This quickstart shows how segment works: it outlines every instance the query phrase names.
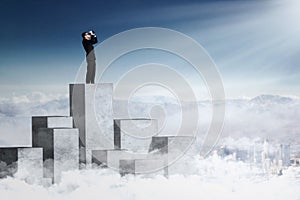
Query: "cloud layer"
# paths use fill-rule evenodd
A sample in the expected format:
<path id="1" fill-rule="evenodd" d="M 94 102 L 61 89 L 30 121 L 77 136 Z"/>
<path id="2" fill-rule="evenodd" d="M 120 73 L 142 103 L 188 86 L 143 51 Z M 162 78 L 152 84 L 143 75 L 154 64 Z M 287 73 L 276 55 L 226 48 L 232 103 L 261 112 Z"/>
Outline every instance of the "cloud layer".
<path id="1" fill-rule="evenodd" d="M 174 175 L 167 178 L 160 176 L 149 178 L 141 176 L 135 176 L 129 175 L 121 178 L 117 173 L 107 169 L 91 169 L 76 171 L 70 171 L 65 173 L 60 184 L 55 185 L 45 188 L 38 185 L 29 185 L 22 181 L 12 178 L 0 179 L 0 194 L 2 200 L 26 198 L 34 200 L 40 199 L 51 200 L 61 200 L 74 199 L 72 200 L 87 199 L 91 200 L 98 199 L 127 200 L 152 199 L 158 199 L 156 200 L 171 198 L 175 200 L 188 199 L 204 199 L 208 200 L 213 199 L 223 199 L 238 200 L 243 199 L 247 200 L 260 199 L 258 200 L 269 199 L 280 200 L 285 198 L 292 200 L 299 200 L 300 196 L 299 189 L 300 183 L 298 178 L 300 175 L 299 169 L 291 169 L 285 172 L 283 176 L 261 176 L 259 170 L 248 166 L 245 163 L 233 162 L 222 160 L 215 156 L 212 156 L 204 160 L 195 157 L 193 162 L 190 163 L 190 167 L 197 170 L 197 175 Z"/>
<path id="2" fill-rule="evenodd" d="M 39 185 L 30 185 L 21 180 L 11 177 L 4 179 L 0 179 L 0 197 L 5 200 L 22 198 L 52 200 L 83 199 L 97 199 L 101 198 L 110 199 L 164 199 L 168 198 L 177 199 L 246 199 L 284 199 L 299 200 L 300 173 L 299 168 L 292 168 L 285 170 L 283 176 L 272 176 L 263 174 L 261 170 L 245 163 L 220 159 L 215 154 L 203 160 L 196 155 L 200 144 L 196 144 L 195 151 L 188 155 L 188 159 L 183 162 L 184 166 L 181 175 L 172 175 L 167 180 L 164 176 L 149 177 L 129 175 L 122 177 L 117 173 L 108 169 L 92 169 L 69 171 L 64 174 L 61 183 L 48 187 L 43 187 Z M 300 104 L 298 98 L 285 97 L 270 95 L 263 95 L 252 99 L 236 99 L 227 101 L 227 112 L 223 134 L 223 138 L 231 137 L 233 139 L 221 140 L 225 144 L 236 145 L 234 144 L 247 145 L 260 138 L 266 137 L 276 140 L 299 141 L 298 134 L 299 127 L 297 120 L 300 116 Z M 0 108 L 1 146 L 7 146 L 18 143 L 24 145 L 28 142 L 30 127 L 27 131 L 23 129 L 29 124 L 23 118 L 29 118 L 33 115 L 68 115 L 68 96 L 45 95 L 40 93 L 9 99 L 1 99 Z M 174 124 L 174 120 L 178 120 L 178 105 L 175 100 L 167 97 L 147 98 L 138 96 L 129 106 L 134 115 L 147 116 L 152 105 L 158 105 L 165 109 L 166 117 L 172 117 L 167 123 Z M 211 110 L 209 101 L 198 102 L 201 119 L 200 125 L 204 130 L 208 127 Z M 118 111 L 115 115 L 121 115 L 126 109 L 126 103 L 116 100 L 114 106 Z M 186 104 L 183 108 L 188 109 L 190 105 Z"/>
<path id="3" fill-rule="evenodd" d="M 285 97 L 273 95 L 261 95 L 255 98 L 233 99 L 226 101 L 226 114 L 222 136 L 236 138 L 243 137 L 256 138 L 256 137 L 288 142 L 300 141 L 300 133 L 299 135 L 300 126 L 297 120 L 300 118 L 300 101 L 298 97 Z M 0 131 L 1 135 L 0 140 L 0 146 L 16 144 L 24 145 L 28 144 L 31 130 L 31 116 L 38 115 L 58 115 L 69 116 L 69 101 L 67 95 L 46 95 L 42 93 L 33 93 L 26 96 L 16 96 L 9 99 L 0 99 Z M 126 101 L 114 100 L 114 114 L 116 118 L 122 118 L 129 108 L 130 114 L 134 117 L 149 117 L 153 106 L 157 106 L 161 108 L 164 113 L 165 124 L 166 126 L 165 133 L 170 134 L 174 133 L 180 125 L 181 117 L 181 109 L 190 110 L 189 103 L 184 103 L 181 107 L 175 99 L 168 97 L 156 96 L 158 97 L 137 96 L 130 100 L 128 105 Z M 212 111 L 210 101 L 198 101 L 199 123 L 199 137 L 205 135 L 209 127 Z"/>

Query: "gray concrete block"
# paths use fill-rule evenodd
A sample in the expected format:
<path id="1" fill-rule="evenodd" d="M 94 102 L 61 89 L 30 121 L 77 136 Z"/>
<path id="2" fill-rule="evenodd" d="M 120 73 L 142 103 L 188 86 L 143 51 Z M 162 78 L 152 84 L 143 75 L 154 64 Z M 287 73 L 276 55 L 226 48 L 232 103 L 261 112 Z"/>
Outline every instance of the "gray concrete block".
<path id="1" fill-rule="evenodd" d="M 13 176 L 13 175 L 30 183 L 37 182 L 39 183 L 42 180 L 43 176 L 43 167 L 42 148 L 0 148 L 0 161 L 2 164 L 0 168 L 1 173 L 0 177 Z"/>
<path id="2" fill-rule="evenodd" d="M 11 148 L 0 148 L 0 178 L 4 178 L 8 176 L 12 176 L 16 173 L 17 169 L 18 152 L 17 148 L 13 147 Z"/>
<path id="3" fill-rule="evenodd" d="M 119 163 L 119 171 L 122 176 L 126 175 L 127 174 L 135 174 L 135 160 L 120 160 Z"/>
<path id="4" fill-rule="evenodd" d="M 43 152 L 42 148 L 18 148 L 18 158 L 17 163 L 18 169 L 16 175 L 17 178 L 22 179 L 29 183 L 41 183 L 43 179 Z"/>
<path id="5" fill-rule="evenodd" d="M 149 152 L 154 152 L 158 151 L 159 153 L 164 154 L 168 153 L 168 147 L 169 141 L 169 137 L 153 137 L 149 148 Z"/>
<path id="6" fill-rule="evenodd" d="M 73 121 L 72 117 L 66 116 L 33 116 L 32 119 L 32 145 L 33 147 L 36 146 L 37 129 L 42 128 L 73 128 Z"/>
<path id="7" fill-rule="evenodd" d="M 69 92 L 70 110 L 70 114 L 73 118 L 73 123 L 74 127 L 78 128 L 79 132 L 79 143 L 80 163 L 86 163 L 86 116 L 85 99 L 86 101 L 85 94 L 85 84 L 70 84 L 69 87 Z"/>
<path id="8" fill-rule="evenodd" d="M 78 129 L 55 129 L 53 141 L 54 141 L 54 149 L 53 147 L 54 153 L 54 179 L 55 183 L 60 181 L 61 173 L 65 171 L 74 170 L 78 169 L 79 167 L 79 139 L 78 141 L 79 136 Z"/>
<path id="9" fill-rule="evenodd" d="M 50 128 L 38 128 L 36 135 L 36 147 L 43 147 L 43 154 L 44 178 L 52 178 L 54 182 L 59 182 L 61 174 L 64 171 L 78 169 L 79 165 L 79 139 L 78 141 L 79 136 L 78 129 Z"/>
<path id="10" fill-rule="evenodd" d="M 154 136 L 156 137 L 152 137 L 152 140 L 150 145 L 149 152 L 155 153 L 154 152 L 162 154 L 168 154 L 168 156 L 172 156 L 174 154 L 182 154 L 188 150 L 193 143 L 194 141 L 194 137 L 190 136 Z"/>
<path id="11" fill-rule="evenodd" d="M 47 116 L 48 122 L 48 128 L 73 128 L 73 118 L 69 116 L 49 116 L 48 118 Z"/>
<path id="12" fill-rule="evenodd" d="M 70 114 L 73 118 L 74 123 L 74 127 L 79 128 L 80 142 L 80 162 L 90 164 L 92 161 L 92 150 L 97 149 L 95 150 L 114 149 L 113 132 L 113 112 L 112 105 L 113 85 L 110 83 L 102 83 L 100 84 L 70 84 Z"/>
<path id="13" fill-rule="evenodd" d="M 186 172 L 188 168 L 189 167 L 185 164 L 190 162 L 186 161 L 190 158 L 187 154 L 190 148 L 194 141 L 194 137 L 190 136 L 159 136 L 157 137 L 153 137 L 152 140 L 149 151 L 149 155 L 150 157 L 158 159 L 165 160 L 167 166 L 169 166 L 165 169 L 167 170 L 166 174 L 170 175 L 175 174 L 190 174 Z"/>
<path id="14" fill-rule="evenodd" d="M 9 165 L 17 161 L 18 157 L 18 152 L 17 148 L 13 147 L 9 148 L 0 148 L 0 161 L 4 162 L 8 165 Z"/>
<path id="15" fill-rule="evenodd" d="M 161 159 L 137 159 L 139 160 L 135 160 L 135 173 L 137 174 L 162 175 L 167 175 L 164 173 L 166 173 L 165 169 L 167 168 L 166 161 L 167 160 Z"/>
<path id="16" fill-rule="evenodd" d="M 119 161 L 121 160 L 143 159 L 147 158 L 147 154 L 136 153 L 124 150 L 94 150 L 92 151 L 93 163 L 108 167 L 119 172 Z"/>
<path id="17" fill-rule="evenodd" d="M 153 119 L 115 119 L 114 122 L 114 143 L 115 149 L 124 149 L 135 152 L 142 153 L 147 153 L 149 149 L 151 143 L 152 137 L 157 135 L 158 128 L 157 125 L 157 120 Z"/>
<path id="18" fill-rule="evenodd" d="M 108 150 L 93 150 L 92 153 L 92 163 L 103 167 L 107 167 L 107 155 Z"/>
<path id="19" fill-rule="evenodd" d="M 73 121 L 72 117 L 68 116 L 32 116 L 32 129 L 43 128 L 73 128 Z"/>
<path id="20" fill-rule="evenodd" d="M 123 175 L 129 174 L 140 175 L 153 176 L 158 175 L 162 175 L 167 176 L 167 170 L 166 161 L 163 159 L 149 159 L 148 157 L 148 159 L 122 160 L 119 161 L 120 169 L 120 174 Z"/>

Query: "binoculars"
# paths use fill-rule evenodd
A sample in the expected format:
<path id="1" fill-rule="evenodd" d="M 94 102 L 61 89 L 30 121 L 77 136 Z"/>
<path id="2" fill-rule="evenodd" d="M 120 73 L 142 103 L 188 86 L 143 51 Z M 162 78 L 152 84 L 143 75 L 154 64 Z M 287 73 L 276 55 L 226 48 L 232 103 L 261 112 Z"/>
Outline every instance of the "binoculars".
<path id="1" fill-rule="evenodd" d="M 87 32 L 89 35 L 95 34 L 96 33 L 92 30 L 91 30 Z"/>

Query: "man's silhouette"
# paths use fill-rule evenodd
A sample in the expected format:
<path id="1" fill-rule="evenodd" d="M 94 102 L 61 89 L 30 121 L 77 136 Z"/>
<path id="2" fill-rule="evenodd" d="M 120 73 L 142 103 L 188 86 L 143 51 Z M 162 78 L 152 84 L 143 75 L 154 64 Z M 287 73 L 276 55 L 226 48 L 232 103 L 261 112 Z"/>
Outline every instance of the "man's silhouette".
<path id="1" fill-rule="evenodd" d="M 90 83 L 94 84 L 95 75 L 96 69 L 96 56 L 95 56 L 93 44 L 96 44 L 98 41 L 94 31 L 91 31 L 87 32 L 83 32 L 82 35 L 83 40 L 82 41 L 83 46 L 86 52 L 87 69 L 86 78 L 86 83 Z"/>

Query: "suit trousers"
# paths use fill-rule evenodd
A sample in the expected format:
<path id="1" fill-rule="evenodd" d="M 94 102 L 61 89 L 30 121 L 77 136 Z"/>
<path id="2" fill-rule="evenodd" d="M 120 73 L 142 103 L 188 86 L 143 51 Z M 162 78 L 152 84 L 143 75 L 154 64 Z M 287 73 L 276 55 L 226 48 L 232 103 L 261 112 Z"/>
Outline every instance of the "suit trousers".
<path id="1" fill-rule="evenodd" d="M 87 62 L 87 66 L 86 79 L 86 83 L 90 83 L 94 84 L 95 75 L 96 69 L 96 60 L 94 59 L 88 59 L 86 60 Z"/>

